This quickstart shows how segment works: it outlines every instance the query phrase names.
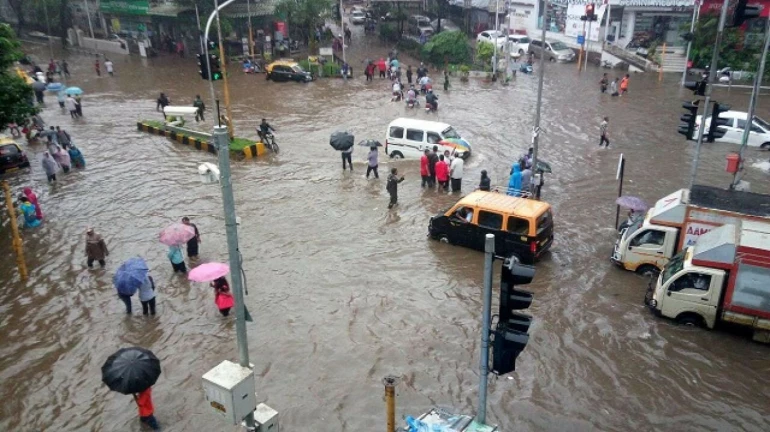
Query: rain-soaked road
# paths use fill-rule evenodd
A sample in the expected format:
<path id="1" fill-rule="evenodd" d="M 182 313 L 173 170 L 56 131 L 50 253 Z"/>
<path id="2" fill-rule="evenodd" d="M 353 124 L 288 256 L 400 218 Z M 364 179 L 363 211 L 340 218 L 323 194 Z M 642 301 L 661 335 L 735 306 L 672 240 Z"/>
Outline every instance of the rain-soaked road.
<path id="1" fill-rule="evenodd" d="M 259 399 L 280 411 L 282 431 L 372 431 L 384 429 L 383 375 L 401 375 L 397 404 L 398 418 L 438 405 L 472 413 L 476 405 L 483 254 L 430 241 L 425 237 L 428 217 L 452 204 L 457 197 L 420 189 L 418 163 L 406 161 L 383 164 L 406 173 L 397 210 L 388 212 L 384 182 L 363 179 L 365 151 L 355 150 L 356 172 L 341 172 L 338 154 L 328 147 L 329 133 L 347 127 L 359 137 L 382 139 L 387 123 L 400 115 L 435 119 L 423 112 L 405 112 L 402 105 L 389 103 L 385 82 L 323 80 L 307 85 L 271 82 L 234 72 L 231 81 L 236 126 L 240 135 L 254 136 L 253 128 L 263 116 L 276 125 L 281 154 L 258 161 L 232 163 L 249 295 L 245 301 L 256 321 L 248 326 L 251 359 L 256 370 Z M 219 187 L 199 183 L 195 166 L 214 157 L 136 130 L 135 120 L 155 117 L 154 100 L 162 90 L 176 102 L 189 104 L 196 93 L 209 94 L 191 59 L 116 59 L 116 78 L 95 78 L 88 58 L 74 56 L 72 81 L 86 90 L 83 121 L 73 121 L 50 104 L 43 117 L 68 129 L 85 154 L 89 168 L 66 176 L 49 187 L 39 166 L 10 179 L 15 190 L 31 184 L 38 193 L 47 223 L 24 236 L 30 279 L 22 284 L 14 267 L 6 218 L 2 219 L 0 278 L 0 398 L 0 431 L 139 431 L 133 399 L 110 392 L 100 383 L 100 364 L 117 348 L 134 344 L 152 349 L 162 359 L 163 373 L 154 390 L 157 417 L 168 431 L 231 431 L 205 407 L 200 376 L 223 359 L 237 360 L 233 320 L 219 317 L 209 288 L 174 275 L 156 235 L 167 223 L 189 215 L 202 231 L 202 261 L 227 260 Z M 597 93 L 598 69 L 578 77 L 574 65 L 549 65 L 545 81 L 542 157 L 552 163 L 555 173 L 547 178 L 543 197 L 554 206 L 557 238 L 551 253 L 538 264 L 530 341 L 510 379 L 491 379 L 488 418 L 504 431 L 714 431 L 770 429 L 768 348 L 733 334 L 681 328 L 650 315 L 642 306 L 645 280 L 612 267 L 608 259 L 614 237 L 615 168 L 620 152 L 628 158 L 626 192 L 653 201 L 687 184 L 693 146 L 676 133 L 681 98 L 675 75 L 658 84 L 655 75 L 633 76 L 629 97 L 612 98 Z M 466 166 L 466 191 L 474 185 L 481 169 L 488 169 L 495 184 L 506 184 L 510 163 L 528 147 L 536 93 L 536 78 L 520 75 L 510 87 L 454 82 L 450 94 L 441 93 L 440 120 L 451 123 L 473 143 L 476 152 Z M 158 317 L 126 316 L 110 282 L 118 263 L 135 254 L 147 258 L 158 287 Z M 704 146 L 698 181 L 725 187 L 731 178 L 723 171 L 727 144 Z M 87 271 L 83 254 L 84 230 L 90 224 L 105 236 L 111 252 L 106 270 Z M 598 123 L 603 115 L 611 116 L 613 148 L 598 151 Z M 770 193 L 767 173 L 749 169 L 747 177 L 754 191 Z M 746 93 L 716 94 L 737 109 L 746 109 Z M 759 116 L 770 117 L 770 102 L 760 100 Z M 767 159 L 767 153 L 749 150 L 750 161 Z M 43 147 L 29 149 L 39 157 Z"/>

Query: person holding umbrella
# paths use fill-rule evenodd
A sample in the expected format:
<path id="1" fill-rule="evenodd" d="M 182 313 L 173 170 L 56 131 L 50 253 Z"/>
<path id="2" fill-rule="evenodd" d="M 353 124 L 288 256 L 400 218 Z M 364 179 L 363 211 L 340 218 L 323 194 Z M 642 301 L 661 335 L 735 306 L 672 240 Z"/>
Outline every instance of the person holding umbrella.
<path id="1" fill-rule="evenodd" d="M 154 406 L 152 400 L 152 387 L 157 381 L 161 372 L 159 359 L 149 350 L 138 347 L 121 348 L 106 360 L 101 369 L 102 373 L 102 382 L 107 385 L 110 390 L 126 395 L 132 395 L 137 405 L 140 421 L 145 424 L 153 430 L 160 430 L 160 426 L 154 415 Z"/>
<path id="2" fill-rule="evenodd" d="M 202 264 L 192 269 L 188 275 L 188 279 L 195 282 L 206 282 L 211 281 L 210 286 L 215 290 L 215 303 L 220 312 L 224 316 L 228 316 L 230 310 L 235 304 L 234 299 L 230 291 L 229 285 L 225 277 L 229 272 L 229 266 L 226 264 L 214 262 Z"/>
<path id="3" fill-rule="evenodd" d="M 189 217 L 183 217 L 182 222 L 183 224 L 193 228 L 195 235 L 191 239 L 187 241 L 187 251 L 188 257 L 192 260 L 198 258 L 199 250 L 199 245 L 201 242 L 201 237 L 198 229 L 196 225 L 190 222 Z"/>
<path id="4" fill-rule="evenodd" d="M 181 249 L 181 245 L 187 243 L 196 237 L 197 229 L 193 228 L 190 224 L 184 223 L 174 223 L 159 233 L 159 241 L 163 244 L 169 246 L 167 255 L 172 264 L 174 272 L 179 272 L 186 273 L 187 271 L 183 254 Z M 197 256 L 197 250 L 195 250 L 196 254 L 190 256 Z"/>
<path id="5" fill-rule="evenodd" d="M 127 260 L 118 268 L 113 278 L 113 282 L 119 297 L 124 303 L 126 307 L 126 313 L 130 315 L 132 311 L 131 298 L 136 292 L 145 282 L 148 278 L 149 270 L 145 262 L 142 258 L 136 257 Z"/>
<path id="6" fill-rule="evenodd" d="M 139 288 L 139 297 L 142 307 L 144 317 L 149 313 L 154 316 L 156 313 L 156 297 L 154 280 L 151 276 L 147 275 L 146 279 Z"/>

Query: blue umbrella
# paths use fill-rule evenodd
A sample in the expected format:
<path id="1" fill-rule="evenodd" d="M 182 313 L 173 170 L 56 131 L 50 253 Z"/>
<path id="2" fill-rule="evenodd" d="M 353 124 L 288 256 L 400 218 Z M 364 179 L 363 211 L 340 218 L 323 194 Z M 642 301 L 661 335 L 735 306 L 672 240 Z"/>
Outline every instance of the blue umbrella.
<path id="1" fill-rule="evenodd" d="M 80 95 L 84 92 L 78 87 L 70 87 L 66 89 L 66 93 L 69 95 Z"/>
<path id="2" fill-rule="evenodd" d="M 53 92 L 58 92 L 64 88 L 63 84 L 58 82 L 53 82 L 55 83 L 49 83 L 46 87 L 47 90 Z"/>
<path id="3" fill-rule="evenodd" d="M 143 284 L 146 279 L 149 270 L 144 260 L 138 256 L 127 260 L 118 268 L 113 278 L 114 285 L 119 294 L 131 296 L 136 293 L 137 289 Z"/>

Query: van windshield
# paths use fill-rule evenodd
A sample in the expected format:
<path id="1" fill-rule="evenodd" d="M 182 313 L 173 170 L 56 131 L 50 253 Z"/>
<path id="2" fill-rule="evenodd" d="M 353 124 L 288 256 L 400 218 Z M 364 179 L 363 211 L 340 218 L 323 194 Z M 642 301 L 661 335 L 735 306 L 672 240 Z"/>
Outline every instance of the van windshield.
<path id="1" fill-rule="evenodd" d="M 457 139 L 461 139 L 461 136 L 450 126 L 442 132 L 442 136 L 446 139 L 453 139 L 451 138 Z"/>
<path id="2" fill-rule="evenodd" d="M 663 273 L 662 283 L 664 283 L 670 279 L 674 275 L 681 271 L 683 267 L 686 253 L 687 249 L 684 249 L 674 256 L 668 263 L 665 267 Z"/>
<path id="3" fill-rule="evenodd" d="M 766 121 L 756 116 L 754 116 L 754 123 L 758 124 L 759 125 L 764 129 L 768 131 L 770 131 L 770 124 Z"/>

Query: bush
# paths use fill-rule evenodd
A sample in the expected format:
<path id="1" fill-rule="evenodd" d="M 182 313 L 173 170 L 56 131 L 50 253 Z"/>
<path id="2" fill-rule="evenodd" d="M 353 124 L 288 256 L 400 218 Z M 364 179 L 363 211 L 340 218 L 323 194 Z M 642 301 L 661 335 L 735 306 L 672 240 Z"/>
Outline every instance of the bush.
<path id="1" fill-rule="evenodd" d="M 341 75 L 340 66 L 332 61 L 327 61 L 323 67 L 323 77 L 339 76 Z M 319 77 L 319 64 L 311 64 L 306 60 L 302 60 L 298 62 L 301 67 L 306 71 L 312 73 L 315 77 Z"/>
<path id="2" fill-rule="evenodd" d="M 477 44 L 476 55 L 476 59 L 481 65 L 485 66 L 489 65 L 494 54 L 494 45 L 489 42 L 481 42 Z"/>
<path id="3" fill-rule="evenodd" d="M 386 41 L 394 42 L 398 42 L 401 38 L 398 29 L 397 24 L 393 23 L 382 23 L 379 27 L 380 34 L 380 38 Z"/>
<path id="4" fill-rule="evenodd" d="M 396 45 L 397 51 L 405 53 L 417 59 L 422 59 L 422 45 L 418 42 L 412 39 L 406 38 L 399 41 Z"/>
<path id="5" fill-rule="evenodd" d="M 468 63 L 471 59 L 471 49 L 466 36 L 461 31 L 444 31 L 432 37 L 430 41 L 423 46 L 422 51 L 422 56 L 430 63 L 436 66 L 443 65 L 447 62 L 452 63 Z"/>

